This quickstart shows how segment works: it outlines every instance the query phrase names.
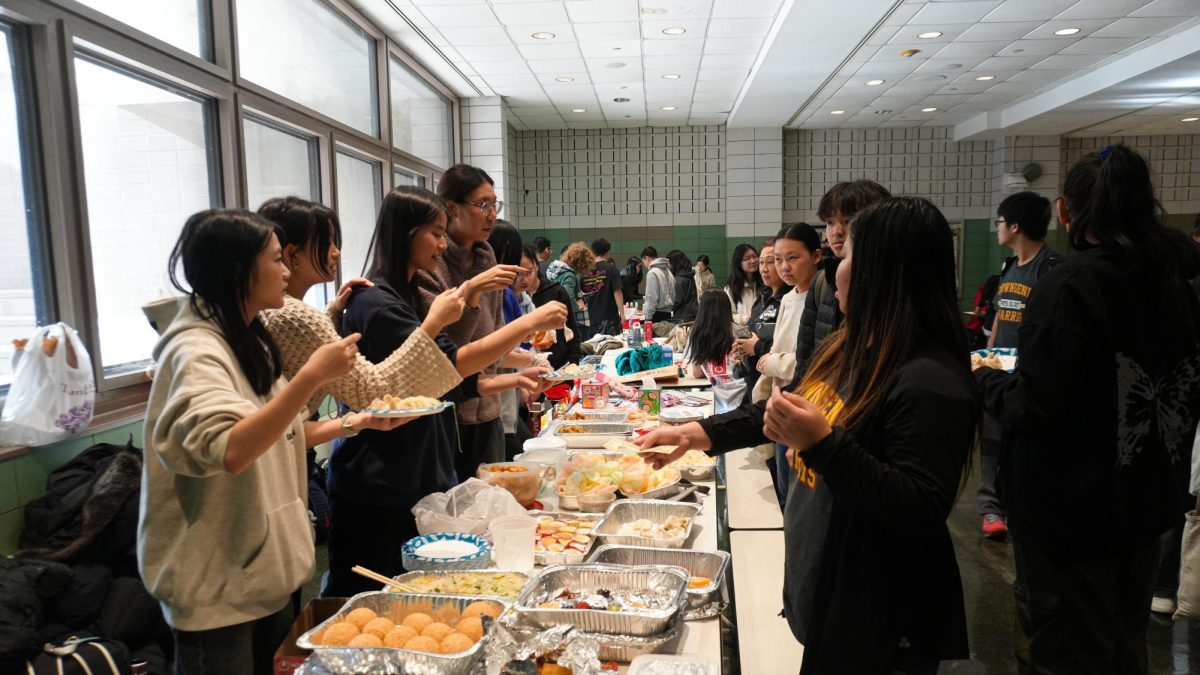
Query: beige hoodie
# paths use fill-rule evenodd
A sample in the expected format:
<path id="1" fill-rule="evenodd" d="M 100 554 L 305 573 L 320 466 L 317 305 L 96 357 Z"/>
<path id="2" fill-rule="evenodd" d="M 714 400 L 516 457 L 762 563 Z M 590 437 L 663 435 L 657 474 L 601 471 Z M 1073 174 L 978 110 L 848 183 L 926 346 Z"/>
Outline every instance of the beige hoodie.
<path id="1" fill-rule="evenodd" d="M 314 539 L 308 515 L 303 414 L 297 416 L 287 433 L 240 476 L 225 472 L 224 457 L 232 427 L 280 391 L 286 380 L 277 381 L 268 397 L 256 396 L 215 322 L 200 319 L 186 303 L 169 323 L 155 347 L 156 375 L 151 390 L 145 424 L 145 457 L 140 498 L 138 556 L 140 573 L 151 594 L 161 602 L 168 623 L 177 630 L 194 631 L 224 627 L 258 619 L 282 609 L 293 593 L 311 577 L 314 565 Z"/>

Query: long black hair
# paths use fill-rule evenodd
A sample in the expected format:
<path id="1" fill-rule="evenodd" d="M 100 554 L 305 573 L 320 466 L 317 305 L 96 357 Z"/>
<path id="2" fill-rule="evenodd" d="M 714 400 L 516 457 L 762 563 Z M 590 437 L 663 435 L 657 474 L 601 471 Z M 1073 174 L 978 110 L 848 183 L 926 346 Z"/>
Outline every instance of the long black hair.
<path id="1" fill-rule="evenodd" d="M 952 232 L 943 214 L 928 200 L 911 196 L 884 199 L 860 212 L 851 225 L 852 249 L 851 282 L 844 325 L 820 345 L 800 388 L 820 381 L 842 394 L 847 406 L 838 422 L 850 429 L 865 421 L 882 402 L 901 368 L 919 347 L 933 344 L 956 356 L 965 376 L 970 376 L 966 334 L 959 317 Z"/>
<path id="2" fill-rule="evenodd" d="M 670 270 L 673 275 L 678 275 L 692 272 L 692 264 L 686 253 L 680 250 L 672 250 L 667 255 Z"/>
<path id="3" fill-rule="evenodd" d="M 730 272 L 725 285 L 734 299 L 740 299 L 747 285 L 753 289 L 756 295 L 760 294 L 765 285 L 758 271 L 747 275 L 742 268 L 742 261 L 747 251 L 753 251 L 757 257 L 758 252 L 751 244 L 738 244 L 733 252 Z"/>
<path id="4" fill-rule="evenodd" d="M 710 290 L 704 293 L 700 299 L 697 315 L 688 335 L 686 350 L 691 362 L 698 365 L 718 363 L 722 363 L 733 349 L 734 341 L 732 306 L 728 297 L 723 291 Z"/>
<path id="5" fill-rule="evenodd" d="M 488 238 L 488 242 L 494 252 L 497 264 L 506 265 L 519 265 L 521 261 L 523 245 L 522 237 L 518 229 L 506 220 L 497 219 Z"/>
<path id="6" fill-rule="evenodd" d="M 415 277 L 409 279 L 408 268 L 412 250 L 412 241 L 420 227 L 433 223 L 439 215 L 447 212 L 445 202 L 437 195 L 422 187 L 410 186 L 398 186 L 386 195 L 381 206 L 373 238 L 374 242 L 368 277 L 385 282 L 398 292 L 416 313 L 423 318 L 426 312 L 415 283 Z"/>
<path id="7" fill-rule="evenodd" d="M 328 256 L 331 245 L 341 246 L 342 239 L 340 222 L 334 210 L 322 204 L 292 196 L 267 199 L 258 209 L 258 214 L 275 224 L 278 228 L 281 246 L 295 245 L 300 250 L 312 243 L 310 256 L 315 268 L 331 279 L 336 276 L 336 270 L 327 268 Z"/>
<path id="8" fill-rule="evenodd" d="M 1195 275 L 1195 247 L 1184 234 L 1162 225 L 1162 207 L 1155 198 L 1148 165 L 1140 155 L 1122 144 L 1083 157 L 1068 171 L 1063 188 L 1063 198 L 1070 217 L 1069 242 L 1074 250 L 1083 250 L 1097 246 L 1120 249 L 1139 267 L 1144 277 L 1157 286 L 1172 279 Z"/>
<path id="9" fill-rule="evenodd" d="M 246 324 L 244 310 L 259 255 L 270 243 L 277 230 L 271 222 L 249 211 L 229 209 L 212 209 L 196 213 L 187 220 L 169 258 L 169 278 L 174 287 L 188 296 L 191 307 L 199 317 L 216 322 L 233 352 L 239 365 L 256 394 L 265 397 L 283 373 L 283 356 L 258 316 Z M 185 287 L 178 275 L 181 262 Z"/>
<path id="10" fill-rule="evenodd" d="M 471 193 L 485 183 L 494 186 L 494 181 L 487 172 L 480 168 L 466 164 L 457 164 L 446 170 L 439 179 L 438 190 L 438 196 L 448 202 L 464 203 Z"/>
<path id="11" fill-rule="evenodd" d="M 641 259 L 632 256 L 628 258 L 625 268 L 626 272 L 625 276 L 635 279 L 635 285 L 642 281 L 643 272 Z"/>

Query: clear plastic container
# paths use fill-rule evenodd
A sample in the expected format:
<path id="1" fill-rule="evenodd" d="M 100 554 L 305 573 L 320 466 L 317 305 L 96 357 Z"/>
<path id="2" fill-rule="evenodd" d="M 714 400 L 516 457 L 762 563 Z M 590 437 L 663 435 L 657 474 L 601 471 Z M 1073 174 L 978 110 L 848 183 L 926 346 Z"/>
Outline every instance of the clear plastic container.
<path id="1" fill-rule="evenodd" d="M 636 657 L 631 663 L 627 675 L 718 675 L 721 671 L 719 664 L 709 659 L 694 655 L 681 655 L 647 654 Z"/>

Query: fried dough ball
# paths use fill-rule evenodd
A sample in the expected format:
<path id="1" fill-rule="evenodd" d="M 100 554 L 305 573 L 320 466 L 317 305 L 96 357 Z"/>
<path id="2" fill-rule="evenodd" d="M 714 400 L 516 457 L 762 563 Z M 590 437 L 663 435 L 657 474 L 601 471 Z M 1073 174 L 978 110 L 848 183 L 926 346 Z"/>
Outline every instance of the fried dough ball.
<path id="1" fill-rule="evenodd" d="M 346 645 L 355 637 L 359 634 L 359 630 L 356 625 L 347 621 L 343 621 L 332 624 L 325 629 L 321 638 L 321 645 L 342 646 Z"/>
<path id="2" fill-rule="evenodd" d="M 430 637 L 424 636 L 418 636 L 410 639 L 406 644 L 404 648 L 409 650 L 430 653 L 441 653 L 439 642 Z"/>
<path id="3" fill-rule="evenodd" d="M 379 617 L 368 622 L 362 629 L 362 633 L 369 633 L 374 635 L 382 640 L 395 626 L 394 622 L 389 619 L 383 617 Z"/>
<path id="4" fill-rule="evenodd" d="M 430 624 L 422 630 L 421 635 L 433 638 L 439 642 L 449 635 L 453 630 L 450 626 L 444 623 L 436 622 Z"/>
<path id="5" fill-rule="evenodd" d="M 382 641 L 376 635 L 369 633 L 361 633 L 350 641 L 348 646 L 353 647 L 379 647 L 383 646 Z"/>
<path id="6" fill-rule="evenodd" d="M 498 617 L 501 610 L 501 606 L 495 603 L 486 601 L 474 601 L 463 610 L 462 618 L 479 617 L 486 615 L 494 619 Z"/>
<path id="7" fill-rule="evenodd" d="M 401 623 L 402 625 L 410 627 L 419 634 L 422 631 L 428 626 L 434 622 L 433 618 L 424 613 L 416 612 L 405 617 Z"/>
<path id="8" fill-rule="evenodd" d="M 346 617 L 345 621 L 355 624 L 360 631 L 371 621 L 377 618 L 378 615 L 372 610 L 364 607 L 360 607 L 351 611 Z"/>
<path id="9" fill-rule="evenodd" d="M 474 641 L 480 640 L 483 635 L 483 628 L 481 619 L 477 616 L 461 619 L 457 626 L 457 631 Z"/>
<path id="10" fill-rule="evenodd" d="M 454 632 L 450 634 L 441 641 L 441 651 L 445 654 L 452 654 L 470 649 L 475 643 L 471 638 L 461 633 Z"/>
<path id="11" fill-rule="evenodd" d="M 403 648 L 407 642 L 419 634 L 409 626 L 398 625 L 389 631 L 384 638 L 384 645 L 390 647 Z"/>

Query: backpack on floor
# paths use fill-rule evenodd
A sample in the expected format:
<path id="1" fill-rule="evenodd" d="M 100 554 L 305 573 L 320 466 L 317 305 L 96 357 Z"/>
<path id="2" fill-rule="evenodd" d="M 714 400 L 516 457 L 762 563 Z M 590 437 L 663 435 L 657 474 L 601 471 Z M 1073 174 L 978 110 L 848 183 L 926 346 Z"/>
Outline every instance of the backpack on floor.
<path id="1" fill-rule="evenodd" d="M 128 650 L 122 643 L 97 637 L 77 638 L 73 637 L 60 644 L 44 644 L 44 652 L 27 663 L 26 675 L 129 675 L 130 671 Z"/>

